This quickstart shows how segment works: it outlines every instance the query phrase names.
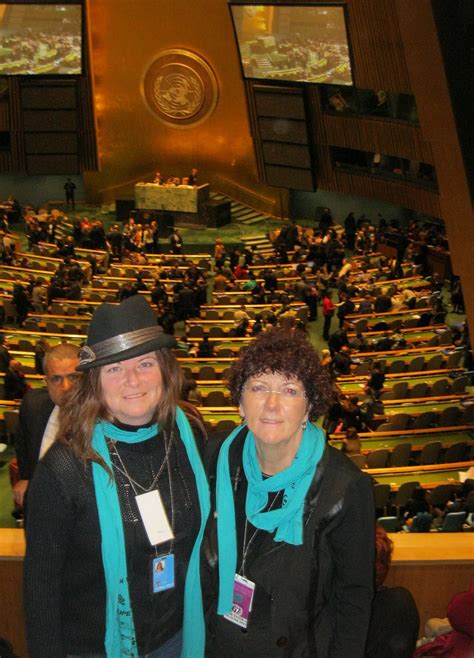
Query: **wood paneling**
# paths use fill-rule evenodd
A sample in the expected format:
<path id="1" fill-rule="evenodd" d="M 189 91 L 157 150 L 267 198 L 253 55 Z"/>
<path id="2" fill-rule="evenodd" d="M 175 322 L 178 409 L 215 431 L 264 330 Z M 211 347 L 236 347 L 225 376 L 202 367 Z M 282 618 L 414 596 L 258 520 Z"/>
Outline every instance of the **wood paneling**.
<path id="1" fill-rule="evenodd" d="M 76 85 L 75 81 L 64 83 L 50 83 L 49 86 L 39 86 L 35 84 L 32 86 L 22 86 L 22 104 L 24 109 L 43 110 L 50 110 L 69 109 L 76 110 L 77 104 L 77 96 Z"/>
<path id="2" fill-rule="evenodd" d="M 77 133 L 73 132 L 69 133 L 57 133 L 43 132 L 41 133 L 25 133 L 25 148 L 27 154 L 49 154 L 53 153 L 58 154 L 78 154 L 78 138 Z"/>
<path id="3" fill-rule="evenodd" d="M 3 100 L 3 98 L 0 102 L 0 131 L 9 130 L 10 126 L 10 119 L 8 101 L 7 99 Z"/>
<path id="4" fill-rule="evenodd" d="M 349 30 L 353 56 L 353 76 L 355 86 L 364 89 L 380 89 L 401 92 L 412 93 L 409 75 L 404 55 L 403 46 L 398 23 L 396 9 L 396 0 L 346 0 L 349 17 Z"/>
<path id="5" fill-rule="evenodd" d="M 23 117 L 21 102 L 20 83 L 20 78 L 14 77 L 8 78 L 9 86 L 10 127 L 11 133 L 11 155 L 9 165 L 8 173 L 26 173 L 26 165 L 24 147 L 24 140 Z"/>
<path id="6" fill-rule="evenodd" d="M 29 175 L 46 175 L 79 174 L 79 163 L 77 154 L 70 155 L 66 154 L 44 154 L 42 155 L 26 155 L 26 161 L 27 171 Z"/>
<path id="7" fill-rule="evenodd" d="M 20 658 L 27 658 L 27 654 L 24 625 L 23 604 L 23 589 L 22 585 L 23 577 L 23 559 L 6 559 L 0 558 L 0 600 L 2 603 L 2 613 L 0 616 L 0 636 L 8 640 L 13 646 L 16 655 Z"/>
<path id="8" fill-rule="evenodd" d="M 80 101 L 78 104 L 78 112 L 79 128 L 78 132 L 80 169 L 82 172 L 99 170 L 99 161 L 96 137 L 96 129 L 94 113 L 93 96 L 90 75 L 80 77 L 78 81 L 78 93 Z M 88 56 L 86 56 L 84 66 L 88 65 Z"/>
<path id="9" fill-rule="evenodd" d="M 298 168 L 311 168 L 311 162 L 307 147 L 304 145 L 291 144 L 272 142 L 263 142 L 263 151 L 266 164 L 273 164 L 286 165 Z"/>
<path id="10" fill-rule="evenodd" d="M 260 175 L 267 184 L 276 187 L 309 191 L 315 191 L 316 168 L 311 145 L 311 117 L 307 110 L 305 92 L 302 87 L 292 87 L 277 85 L 267 85 L 253 84 L 249 82 L 247 86 L 251 120 L 252 124 Z"/>
<path id="11" fill-rule="evenodd" d="M 270 118 L 264 117 L 258 119 L 258 130 L 260 139 L 290 143 L 304 144 L 308 144 L 308 138 L 306 122 L 304 121 L 289 120 L 284 118 Z"/>
<path id="12" fill-rule="evenodd" d="M 312 173 L 310 169 L 294 168 L 286 166 L 274 166 L 265 164 L 265 172 L 267 183 L 272 186 L 312 192 L 314 189 L 314 185 Z"/>
<path id="13" fill-rule="evenodd" d="M 404 586 L 412 592 L 420 614 L 421 622 L 420 630 L 422 635 L 426 620 L 431 617 L 444 617 L 449 600 L 457 593 L 467 590 L 473 581 L 474 558 L 471 533 L 399 533 L 389 535 L 394 543 L 394 550 L 392 564 L 385 584 L 389 586 Z M 10 529 L 0 529 L 0 599 L 4 604 L 0 618 L 0 635 L 12 642 L 19 658 L 26 658 L 26 650 L 23 619 L 22 585 L 24 544 L 24 534 L 22 530 Z"/>
<path id="14" fill-rule="evenodd" d="M 75 110 L 24 110 L 23 112 L 24 131 L 54 131 L 58 132 L 73 131 L 77 130 L 77 116 Z"/>
<path id="15" fill-rule="evenodd" d="M 296 89 L 286 88 L 283 94 L 277 87 L 274 91 L 271 87 L 265 87 L 259 88 L 257 84 L 254 88 L 255 105 L 258 116 L 262 116 L 292 119 L 305 120 L 306 116 L 303 96 L 300 89 Z"/>
<path id="16" fill-rule="evenodd" d="M 366 151 L 383 153 L 384 155 L 397 156 L 426 163 L 433 164 L 433 157 L 430 144 L 424 140 L 419 126 L 415 126 L 402 122 L 388 121 L 347 116 L 336 116 L 324 113 L 321 120 L 324 127 L 325 142 L 329 145 L 345 147 Z"/>
<path id="17" fill-rule="evenodd" d="M 424 635 L 424 625 L 429 618 L 436 617 L 442 618 L 446 616 L 447 605 L 454 595 L 467 590 L 474 581 L 474 553 L 471 533 L 398 533 L 389 535 L 394 544 L 392 564 L 385 584 L 389 586 L 401 586 L 410 590 L 415 599 L 420 616 L 420 636 Z"/>
<path id="18" fill-rule="evenodd" d="M 439 217 L 441 212 L 438 192 L 423 188 L 402 180 L 385 180 L 369 174 L 361 174 L 335 169 L 327 182 L 329 186 L 328 188 L 338 192 L 383 200 L 403 208 L 413 208 L 419 212 L 430 216 Z M 320 185 L 326 188 L 326 181 L 321 176 Z"/>

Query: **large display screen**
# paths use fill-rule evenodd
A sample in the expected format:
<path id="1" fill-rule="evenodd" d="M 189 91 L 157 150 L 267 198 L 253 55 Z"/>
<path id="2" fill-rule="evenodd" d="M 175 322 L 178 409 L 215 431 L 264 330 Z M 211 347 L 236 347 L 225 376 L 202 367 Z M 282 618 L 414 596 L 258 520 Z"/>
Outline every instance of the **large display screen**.
<path id="1" fill-rule="evenodd" d="M 82 9 L 80 5 L 63 4 L 0 4 L 0 75 L 44 75 L 48 74 L 67 75 L 77 75 L 82 73 Z"/>
<path id="2" fill-rule="evenodd" d="M 330 84 L 353 85 L 344 7 L 327 5 L 263 5 L 231 4 L 231 12 L 243 70 L 244 77 L 250 78 Z"/>

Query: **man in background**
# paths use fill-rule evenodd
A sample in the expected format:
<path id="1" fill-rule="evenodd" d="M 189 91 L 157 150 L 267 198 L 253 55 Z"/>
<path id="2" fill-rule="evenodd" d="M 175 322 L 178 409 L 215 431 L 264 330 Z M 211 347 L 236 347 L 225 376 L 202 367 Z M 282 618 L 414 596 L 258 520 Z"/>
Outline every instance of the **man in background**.
<path id="1" fill-rule="evenodd" d="M 71 205 L 72 209 L 75 210 L 75 194 L 76 186 L 72 180 L 68 178 L 64 186 L 66 201 L 67 206 Z"/>
<path id="2" fill-rule="evenodd" d="M 68 393 L 82 375 L 75 370 L 79 362 L 78 355 L 79 347 L 65 343 L 53 347 L 45 355 L 43 365 L 45 376 L 46 388 L 33 389 L 29 391 L 22 401 L 19 412 L 19 423 L 16 435 L 15 447 L 20 478 L 13 487 L 13 494 L 16 505 L 20 508 L 24 506 L 24 499 L 35 468 L 40 458 L 44 455 L 55 440 L 58 427 L 59 408 L 64 404 Z"/>
<path id="3" fill-rule="evenodd" d="M 4 334 L 0 334 L 0 372 L 6 372 L 9 366 L 9 364 L 12 358 L 10 353 L 6 344 L 6 339 Z"/>
<path id="4" fill-rule="evenodd" d="M 4 380 L 4 395 L 6 400 L 17 400 L 22 399 L 28 390 L 28 385 L 25 378 L 22 365 L 18 360 L 11 359 L 8 367 L 5 373 Z"/>

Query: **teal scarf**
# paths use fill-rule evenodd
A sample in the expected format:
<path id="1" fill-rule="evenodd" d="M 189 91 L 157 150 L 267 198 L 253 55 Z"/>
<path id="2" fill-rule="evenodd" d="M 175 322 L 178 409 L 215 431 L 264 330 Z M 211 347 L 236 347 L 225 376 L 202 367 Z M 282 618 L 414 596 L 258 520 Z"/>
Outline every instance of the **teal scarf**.
<path id="1" fill-rule="evenodd" d="M 254 435 L 249 431 L 246 437 L 243 449 L 243 467 L 248 483 L 246 502 L 246 515 L 249 522 L 257 528 L 270 532 L 275 532 L 275 541 L 298 545 L 303 544 L 303 512 L 305 499 L 324 449 L 324 437 L 322 431 L 309 422 L 303 434 L 300 446 L 291 466 L 276 474 L 264 479 L 258 463 Z M 232 443 L 242 428 L 238 426 L 225 441 L 220 451 L 217 468 L 217 485 L 216 494 L 219 572 L 219 590 L 218 613 L 222 615 L 231 612 L 234 578 L 237 568 L 237 545 L 234 500 L 229 468 L 229 450 Z M 263 512 L 268 503 L 268 493 L 284 490 L 283 503 L 282 508 Z"/>
<path id="2" fill-rule="evenodd" d="M 120 504 L 116 485 L 102 466 L 93 461 L 92 470 L 101 532 L 102 556 L 106 585 L 106 625 L 105 650 L 108 658 L 128 657 L 138 658 L 134 624 L 129 594 L 124 535 Z M 200 574 L 200 549 L 207 519 L 210 509 L 209 490 L 204 470 L 191 428 L 182 409 L 176 408 L 176 418 L 178 429 L 195 476 L 200 507 L 201 523 L 190 558 L 185 581 L 182 658 L 198 658 L 204 655 L 205 633 Z M 105 437 L 129 443 L 138 443 L 156 436 L 160 430 L 156 424 L 146 428 L 141 428 L 134 432 L 124 431 L 108 422 L 100 421 L 96 424 L 92 440 L 92 446 L 108 466 L 112 469 L 110 456 Z"/>

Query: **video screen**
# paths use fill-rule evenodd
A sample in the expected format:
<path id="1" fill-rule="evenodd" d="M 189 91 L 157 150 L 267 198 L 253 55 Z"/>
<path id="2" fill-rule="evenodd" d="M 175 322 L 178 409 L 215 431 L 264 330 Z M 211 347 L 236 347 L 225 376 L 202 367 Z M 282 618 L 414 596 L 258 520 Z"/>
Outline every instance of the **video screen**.
<path id="1" fill-rule="evenodd" d="M 330 84 L 353 85 L 344 10 L 342 6 L 312 5 L 299 6 L 293 5 L 251 5 L 233 4 L 231 11 L 243 69 L 244 77 L 275 80 Z"/>
<path id="2" fill-rule="evenodd" d="M 0 75 L 79 75 L 82 71 L 82 10 L 80 5 L 44 4 L 0 4 Z"/>

